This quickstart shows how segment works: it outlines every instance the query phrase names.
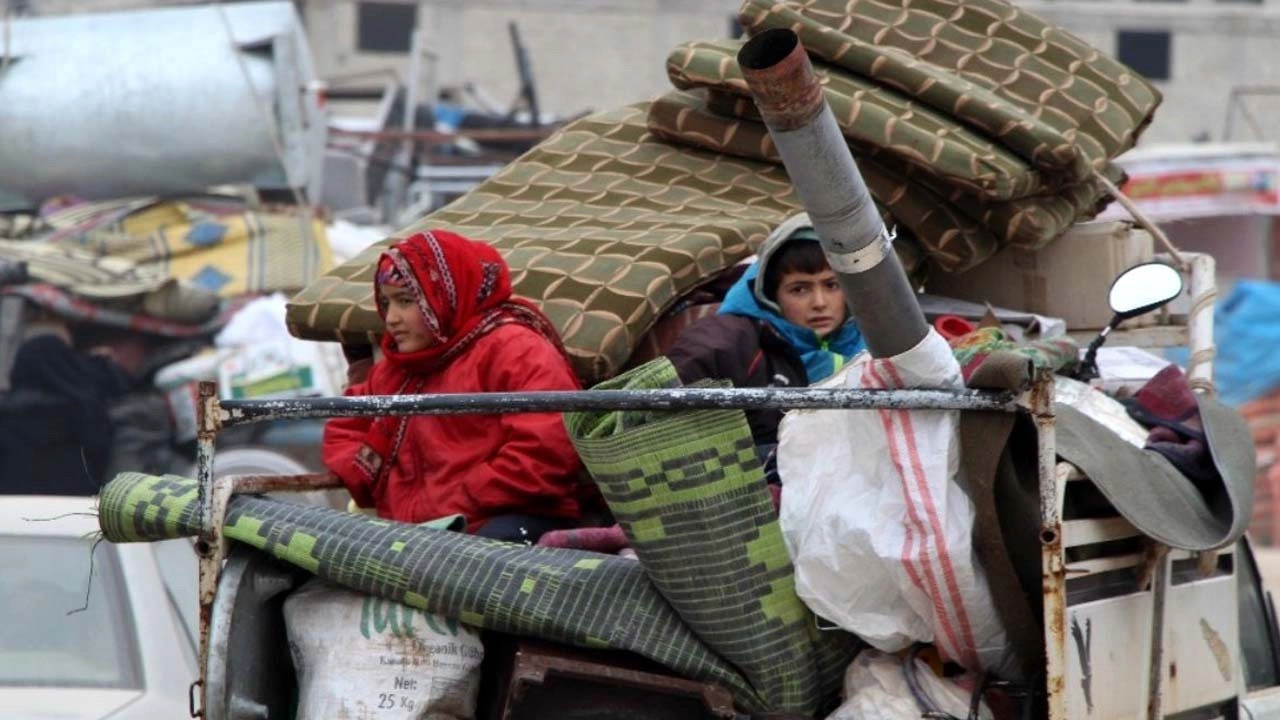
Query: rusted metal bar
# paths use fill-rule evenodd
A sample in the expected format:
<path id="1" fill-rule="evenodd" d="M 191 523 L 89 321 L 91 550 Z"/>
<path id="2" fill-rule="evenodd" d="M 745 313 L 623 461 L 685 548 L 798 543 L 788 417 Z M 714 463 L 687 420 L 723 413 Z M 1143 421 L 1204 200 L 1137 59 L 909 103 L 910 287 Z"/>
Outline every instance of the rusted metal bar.
<path id="1" fill-rule="evenodd" d="M 1163 717 L 1162 708 L 1164 668 L 1163 657 L 1164 621 L 1165 617 L 1166 595 L 1169 579 L 1169 567 L 1171 559 L 1167 553 L 1161 553 L 1156 563 L 1152 586 L 1152 603 L 1151 642 L 1147 711 L 1147 720 L 1158 720 Z"/>
<path id="2" fill-rule="evenodd" d="M 757 35 L 744 45 L 736 58 L 799 198 L 809 215 L 829 261 L 844 290 L 850 311 L 858 324 L 874 357 L 893 357 L 918 345 L 929 329 L 912 288 L 892 246 L 892 237 L 883 223 L 828 104 L 804 49 L 794 31 L 778 28 Z"/>
<path id="3" fill-rule="evenodd" d="M 207 705 L 207 695 L 204 681 L 207 672 L 209 627 L 221 560 L 218 548 L 221 542 L 221 524 L 213 524 L 214 494 L 213 469 L 216 438 L 219 427 L 219 414 L 216 384 L 211 382 L 201 382 L 198 387 L 196 472 L 197 488 L 197 502 L 200 512 L 201 534 L 195 545 L 199 559 L 199 619 L 200 667 L 198 701 L 199 708 L 192 702 L 192 717 L 201 717 Z M 193 686 L 191 695 L 197 695 Z"/>
<path id="4" fill-rule="evenodd" d="M 626 718 L 637 716 L 657 717 L 669 712 L 672 716 L 689 717 L 692 704 L 698 706 L 697 717 L 731 720 L 744 717 L 735 711 L 732 695 L 720 685 L 677 677 L 658 671 L 644 669 L 630 658 L 599 656 L 573 648 L 552 645 L 539 641 L 520 639 L 513 657 L 509 683 L 502 690 L 502 717 L 514 720 L 577 715 L 576 709 L 589 705 L 593 716 Z M 625 690 L 641 691 L 643 700 L 638 700 L 636 694 Z M 769 713 L 752 716 L 764 717 Z"/>
<path id="5" fill-rule="evenodd" d="M 212 479 L 212 443 L 208 455 L 198 457 L 197 470 L 202 508 L 208 507 L 206 532 L 195 545 L 199 555 L 199 616 L 200 672 L 199 679 L 189 691 L 192 717 L 202 717 L 208 701 L 206 684 L 210 651 L 210 630 L 213 606 L 227 549 L 222 531 L 230 498 L 235 494 L 256 493 L 289 490 L 314 490 L 341 486 L 341 480 L 330 474 L 313 474 L 286 476 L 235 475 Z M 202 383 L 199 415 L 217 411 L 216 391 L 207 396 L 205 386 L 213 383 Z M 211 437 L 217 433 L 217 424 L 207 427 Z M 202 417 L 201 428 L 207 428 Z"/>
<path id="6" fill-rule="evenodd" d="M 1065 491 L 1065 477 L 1060 481 L 1057 469 L 1055 418 L 1053 411 L 1053 374 L 1048 371 L 1040 371 L 1030 393 L 1029 405 L 1037 430 L 1038 470 L 1041 521 L 1040 537 L 1042 562 L 1042 583 L 1046 662 L 1046 687 L 1048 707 L 1048 720 L 1067 720 L 1065 672 L 1066 644 L 1066 593 L 1062 525 L 1062 498 Z"/>
<path id="7" fill-rule="evenodd" d="M 656 390 L 599 390 L 497 393 L 437 394 L 391 396 L 334 397 L 269 400 L 231 400 L 220 403 L 222 427 L 269 420 L 347 416 L 377 416 L 423 414 L 470 414 L 614 410 L 759 409 L 913 409 L 1015 411 L 1019 407 L 1015 393 L 936 389 L 871 390 L 832 388 L 675 388 Z"/>
<path id="8" fill-rule="evenodd" d="M 307 491 L 331 489 L 344 487 L 340 478 L 330 473 L 309 473 L 296 475 L 234 475 L 230 494 L 251 494 L 286 491 Z"/>
<path id="9" fill-rule="evenodd" d="M 197 447 L 196 460 L 197 500 L 200 511 L 200 522 L 203 540 L 210 541 L 216 529 L 211 527 L 212 499 L 210 494 L 213 483 L 213 470 L 216 436 L 220 426 L 220 422 L 216 384 L 212 382 L 200 382 L 198 388 L 197 421 Z"/>

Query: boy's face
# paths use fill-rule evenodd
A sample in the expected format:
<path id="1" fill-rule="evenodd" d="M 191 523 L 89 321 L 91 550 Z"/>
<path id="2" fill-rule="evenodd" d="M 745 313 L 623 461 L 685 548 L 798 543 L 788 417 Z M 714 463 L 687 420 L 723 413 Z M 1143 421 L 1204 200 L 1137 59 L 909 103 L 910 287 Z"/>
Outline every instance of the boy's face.
<path id="1" fill-rule="evenodd" d="M 812 329 L 821 339 L 844 323 L 846 316 L 845 296 L 834 272 L 829 268 L 818 273 L 788 272 L 781 274 L 776 297 L 784 318 L 793 324 Z"/>
<path id="2" fill-rule="evenodd" d="M 392 285 L 383 285 L 378 288 L 378 301 L 384 312 L 386 330 L 393 338 L 398 352 L 409 353 L 426 349 L 432 344 L 433 338 L 419 309 L 412 291 L 408 288 Z"/>

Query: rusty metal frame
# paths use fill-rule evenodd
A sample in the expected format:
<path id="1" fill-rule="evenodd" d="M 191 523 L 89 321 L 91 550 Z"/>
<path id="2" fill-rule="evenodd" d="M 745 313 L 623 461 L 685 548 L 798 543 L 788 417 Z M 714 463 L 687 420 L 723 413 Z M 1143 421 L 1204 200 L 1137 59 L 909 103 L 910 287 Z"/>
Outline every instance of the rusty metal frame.
<path id="1" fill-rule="evenodd" d="M 208 668 L 209 650 L 209 632 L 213 605 L 227 547 L 222 533 L 228 504 L 233 495 L 283 491 L 301 491 L 342 487 L 341 479 L 329 474 L 316 474 L 281 476 L 233 475 L 215 479 L 213 473 L 217 432 L 224 427 L 215 382 L 200 382 L 198 390 L 196 479 L 201 531 L 195 545 L 199 560 L 199 676 L 189 692 L 190 713 L 192 717 L 203 717 L 207 701 L 205 680 Z"/>
<path id="2" fill-rule="evenodd" d="M 1147 714 L 1148 720 L 1160 720 L 1163 716 L 1162 710 L 1164 666 L 1164 634 L 1167 592 L 1169 583 L 1169 570 L 1171 559 L 1167 552 L 1156 552 L 1152 589 L 1152 619 L 1151 624 Z"/>
<path id="3" fill-rule="evenodd" d="M 513 706 L 528 698 L 532 689 L 558 680 L 608 686 L 619 689 L 660 692 L 668 696 L 698 702 L 709 716 L 722 720 L 732 720 L 743 717 L 736 712 L 732 695 L 720 685 L 682 678 L 617 661 L 598 661 L 592 653 L 537 641 L 522 639 L 515 644 L 508 675 L 504 673 L 497 692 L 500 704 L 504 705 L 503 719 L 513 717 Z M 526 710 L 522 715 L 528 717 Z"/>
<path id="4" fill-rule="evenodd" d="M 1062 525 L 1062 517 L 1066 478 L 1058 478 L 1057 466 L 1055 417 L 1053 411 L 1053 379 L 1051 371 L 1040 371 L 1029 395 L 1028 405 L 1037 430 L 1037 465 L 1039 484 L 1041 522 L 1040 534 L 1042 571 L 1043 617 L 1045 628 L 1046 672 L 1046 690 L 1048 705 L 1048 720 L 1067 720 L 1065 676 L 1066 642 L 1066 580 Z"/>
<path id="5" fill-rule="evenodd" d="M 205 528 L 207 534 L 197 544 L 199 565 L 200 610 L 199 614 L 200 674 L 196 684 L 200 687 L 200 711 L 196 711 L 192 702 L 192 717 L 201 717 L 206 706 L 205 681 L 209 656 L 209 637 L 212 609 L 221 572 L 228 548 L 222 532 L 225 521 L 227 507 L 234 494 L 254 494 L 270 492 L 318 490 L 343 487 L 341 480 L 332 474 L 317 473 L 298 475 L 231 475 L 215 479 L 208 491 L 210 525 Z M 195 695 L 193 686 L 191 694 L 193 700 Z"/>
<path id="6" fill-rule="evenodd" d="M 222 530 L 229 501 L 234 495 L 281 491 L 301 491 L 342 487 L 341 480 L 329 474 L 282 476 L 239 475 L 213 479 L 216 435 L 222 428 L 270 420 L 389 415 L 545 412 L 585 410 L 778 409 L 889 409 L 1029 412 L 1038 430 L 1038 472 L 1041 512 L 1042 578 L 1045 603 L 1047 682 L 1050 720 L 1065 720 L 1065 579 L 1061 526 L 1063 480 L 1056 476 L 1052 372 L 1039 372 L 1031 389 L 1025 393 L 967 390 L 861 390 L 837 388 L 679 388 L 663 390 L 456 394 L 219 401 L 214 383 L 199 384 L 197 458 L 198 498 L 202 531 L 198 540 L 200 591 L 200 650 L 199 709 L 194 706 L 196 686 L 192 687 L 192 717 L 202 717 L 206 703 L 204 682 L 208 667 L 209 627 L 212 607 L 226 550 Z"/>

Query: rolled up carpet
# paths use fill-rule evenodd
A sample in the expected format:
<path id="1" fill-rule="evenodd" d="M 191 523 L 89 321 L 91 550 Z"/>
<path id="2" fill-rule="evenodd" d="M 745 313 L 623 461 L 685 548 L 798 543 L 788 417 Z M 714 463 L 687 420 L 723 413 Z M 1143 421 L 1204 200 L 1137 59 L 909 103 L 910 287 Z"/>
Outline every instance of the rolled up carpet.
<path id="1" fill-rule="evenodd" d="M 710 649 L 688 627 L 653 586 L 640 564 L 624 558 L 568 549 L 536 548 L 320 508 L 297 505 L 256 496 L 234 496 L 229 503 L 224 536 L 254 547 L 346 587 L 396 601 L 481 628 L 586 647 L 625 650 L 645 656 L 685 676 L 727 687 L 744 710 L 783 709 L 754 689 L 741 674 Z M 199 534 L 196 481 L 180 477 L 122 473 L 104 487 L 100 498 L 99 523 L 106 539 L 115 542 L 153 541 Z M 759 641 L 747 631 L 739 639 L 748 645 Z"/>

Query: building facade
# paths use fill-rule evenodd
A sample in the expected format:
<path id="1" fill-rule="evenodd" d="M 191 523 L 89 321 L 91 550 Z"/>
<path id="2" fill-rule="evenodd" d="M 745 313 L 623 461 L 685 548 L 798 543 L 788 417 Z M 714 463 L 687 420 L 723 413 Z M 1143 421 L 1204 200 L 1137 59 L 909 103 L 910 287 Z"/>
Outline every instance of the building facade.
<path id="1" fill-rule="evenodd" d="M 738 0 L 295 0 L 306 24 L 319 72 L 335 86 L 377 88 L 382 78 L 407 76 L 413 27 L 421 27 L 425 50 L 420 98 L 426 99 L 434 89 L 471 83 L 500 107 L 508 107 L 518 95 L 520 81 L 507 25 L 514 21 L 529 55 L 541 111 L 563 116 L 644 99 L 669 88 L 663 65 L 667 54 L 684 39 L 730 36 Z M 1143 143 L 1280 140 L 1280 0 L 1040 0 L 1021 4 L 1142 72 L 1160 88 L 1166 99 Z M 20 13 L 43 14 L 103 10 L 177 3 L 152 0 L 1 0 Z"/>
<path id="2" fill-rule="evenodd" d="M 1141 72 L 1164 93 L 1164 101 L 1144 139 L 1144 144 L 1208 141 L 1280 141 L 1280 3 L 1276 0 L 1089 0 L 1069 2 L 1050 0 L 1022 5 Z"/>
<path id="3" fill-rule="evenodd" d="M 665 72 L 665 56 L 684 39 L 728 36 L 737 0 L 423 0 L 305 0 L 302 10 L 322 76 L 348 83 L 391 69 L 406 72 L 411 24 L 415 19 L 423 31 L 426 53 L 422 70 L 426 86 L 440 88 L 471 83 L 503 108 L 512 103 L 519 91 L 520 81 L 508 24 L 514 22 L 528 54 L 541 110 L 563 117 L 645 99 L 670 87 Z"/>

